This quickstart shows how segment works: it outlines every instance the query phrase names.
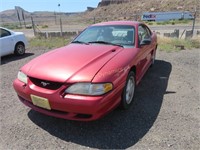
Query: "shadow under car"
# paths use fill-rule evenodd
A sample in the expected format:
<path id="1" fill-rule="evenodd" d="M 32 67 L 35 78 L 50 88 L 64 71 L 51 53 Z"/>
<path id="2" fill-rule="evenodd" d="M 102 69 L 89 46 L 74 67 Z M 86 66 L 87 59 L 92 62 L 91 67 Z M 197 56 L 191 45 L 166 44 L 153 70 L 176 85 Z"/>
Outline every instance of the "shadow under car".
<path id="1" fill-rule="evenodd" d="M 148 70 L 146 74 L 143 78 L 140 84 L 136 87 L 135 97 L 134 101 L 131 107 L 127 110 L 123 110 L 117 109 L 108 114 L 103 118 L 99 120 L 91 122 L 82 122 L 72 121 L 61 119 L 56 118 L 44 115 L 32 110 L 28 111 L 28 116 L 32 122 L 52 135 L 62 140 L 72 142 L 84 146 L 93 148 L 104 149 L 125 149 L 132 146 L 138 142 L 143 136 L 145 136 L 153 125 L 160 111 L 163 101 L 163 97 L 166 92 L 169 77 L 172 69 L 172 65 L 168 62 L 160 60 L 156 60 L 154 66 Z"/>
<path id="2" fill-rule="evenodd" d="M 25 53 L 25 54 L 21 56 L 13 55 L 15 54 L 8 55 L 1 57 L 1 65 L 7 64 L 7 63 L 18 60 L 23 59 L 30 56 L 34 55 L 34 53 Z"/>

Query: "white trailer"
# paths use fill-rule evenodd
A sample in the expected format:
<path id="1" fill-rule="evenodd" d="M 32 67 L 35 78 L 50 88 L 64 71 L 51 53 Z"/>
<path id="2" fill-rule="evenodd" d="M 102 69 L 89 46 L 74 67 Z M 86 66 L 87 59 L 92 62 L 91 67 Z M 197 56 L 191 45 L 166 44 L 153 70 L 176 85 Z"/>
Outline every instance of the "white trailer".
<path id="1" fill-rule="evenodd" d="M 184 11 L 180 12 L 144 12 L 141 17 L 141 20 L 146 21 L 162 21 L 177 20 L 192 19 L 194 19 L 194 17 L 192 13 L 188 11 Z"/>

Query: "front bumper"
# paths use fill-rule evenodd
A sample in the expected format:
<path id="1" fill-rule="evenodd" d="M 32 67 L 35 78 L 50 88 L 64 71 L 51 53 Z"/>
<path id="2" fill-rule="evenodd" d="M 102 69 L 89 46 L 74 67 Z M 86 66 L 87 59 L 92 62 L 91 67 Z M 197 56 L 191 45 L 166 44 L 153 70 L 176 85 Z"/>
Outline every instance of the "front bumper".
<path id="1" fill-rule="evenodd" d="M 28 106 L 34 110 L 47 115 L 59 118 L 67 119 L 71 120 L 88 121 L 95 120 L 100 118 L 112 110 L 116 107 L 117 107 L 120 102 L 121 98 L 121 94 L 123 87 L 119 85 L 112 91 L 102 96 L 88 96 L 68 95 L 64 95 L 63 97 L 63 92 L 67 87 L 68 86 L 64 85 L 60 88 L 56 90 L 51 90 L 42 88 L 37 86 L 33 84 L 29 81 L 27 85 L 26 85 L 17 79 L 16 79 L 13 84 L 15 91 L 16 91 L 21 102 Z M 34 95 L 48 99 L 51 109 L 52 110 L 48 110 L 34 105 L 31 99 L 31 94 Z"/>

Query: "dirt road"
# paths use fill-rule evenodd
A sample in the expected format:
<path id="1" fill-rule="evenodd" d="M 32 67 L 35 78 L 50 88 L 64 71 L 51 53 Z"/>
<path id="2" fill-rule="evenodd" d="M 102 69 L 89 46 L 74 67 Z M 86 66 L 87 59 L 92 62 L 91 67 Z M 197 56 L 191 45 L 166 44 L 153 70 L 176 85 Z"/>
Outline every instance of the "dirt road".
<path id="1" fill-rule="evenodd" d="M 15 92 L 12 86 L 12 82 L 16 77 L 19 68 L 31 59 L 46 51 L 43 49 L 30 49 L 24 57 L 7 56 L 2 58 L 2 63 L 0 67 L 1 71 L 0 90 L 1 94 L 0 117 L 0 149 L 14 149 L 18 150 L 33 149 L 47 149 L 51 150 L 56 149 L 86 149 L 90 148 L 99 149 L 117 149 L 152 150 L 200 150 L 200 100 L 199 102 L 200 82 L 199 78 L 200 68 L 199 64 L 200 58 L 200 50 L 187 50 L 169 53 L 158 51 L 156 61 L 154 67 L 149 69 L 142 81 L 137 88 L 134 102 L 132 106 L 129 110 L 125 111 L 117 109 L 102 119 L 94 122 L 78 122 L 59 119 L 43 115 L 32 110 L 25 106 L 19 101 Z"/>

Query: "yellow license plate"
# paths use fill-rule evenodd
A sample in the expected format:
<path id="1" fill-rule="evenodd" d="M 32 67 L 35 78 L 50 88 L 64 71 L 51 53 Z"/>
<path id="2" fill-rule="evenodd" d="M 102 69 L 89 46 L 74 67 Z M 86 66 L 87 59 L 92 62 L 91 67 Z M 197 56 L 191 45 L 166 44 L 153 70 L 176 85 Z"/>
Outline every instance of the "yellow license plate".
<path id="1" fill-rule="evenodd" d="M 34 95 L 31 94 L 31 96 L 30 94 L 33 104 L 39 107 L 44 108 L 50 110 L 51 110 L 51 109 L 48 99 Z"/>

